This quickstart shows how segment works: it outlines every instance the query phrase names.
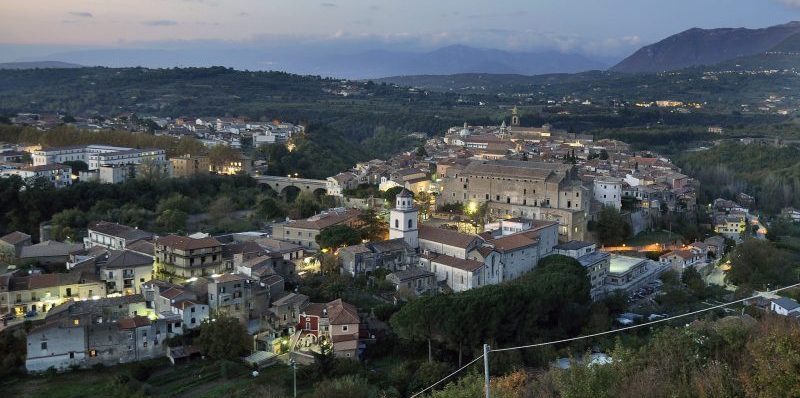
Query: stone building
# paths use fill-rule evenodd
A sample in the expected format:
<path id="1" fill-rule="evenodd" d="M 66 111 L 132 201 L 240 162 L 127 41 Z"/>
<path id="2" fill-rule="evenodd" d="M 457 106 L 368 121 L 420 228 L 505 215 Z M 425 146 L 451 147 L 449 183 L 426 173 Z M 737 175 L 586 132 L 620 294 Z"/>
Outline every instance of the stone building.
<path id="1" fill-rule="evenodd" d="M 443 188 L 439 204 L 466 203 L 486 204 L 490 215 L 496 217 L 521 217 L 539 220 L 555 221 L 559 223 L 559 235 L 563 240 L 583 239 L 586 227 L 586 213 L 590 208 L 591 190 L 583 186 L 573 165 L 569 164 L 527 161 L 497 160 L 495 161 L 474 161 L 460 169 L 454 166 L 449 169 L 443 183 Z"/>

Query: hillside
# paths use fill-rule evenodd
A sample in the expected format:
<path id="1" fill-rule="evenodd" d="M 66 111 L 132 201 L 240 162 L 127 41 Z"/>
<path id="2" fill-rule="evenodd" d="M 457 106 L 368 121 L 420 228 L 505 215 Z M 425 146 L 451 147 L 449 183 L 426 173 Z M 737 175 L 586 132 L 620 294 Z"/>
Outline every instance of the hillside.
<path id="1" fill-rule="evenodd" d="M 642 48 L 609 70 L 627 73 L 641 73 L 667 71 L 702 65 L 712 65 L 739 58 L 766 52 L 774 48 L 791 36 L 800 33 L 800 22 L 791 22 L 786 24 L 759 29 L 736 28 L 704 29 L 695 28 L 676 34 L 656 43 Z"/>
<path id="2" fill-rule="evenodd" d="M 409 51 L 390 46 L 375 48 L 323 48 L 302 46 L 295 48 L 271 48 L 267 46 L 258 46 L 243 48 L 228 48 L 212 45 L 207 48 L 183 48 L 171 49 L 125 48 L 91 49 L 60 52 L 47 55 L 48 59 L 56 59 L 78 64 L 112 67 L 134 67 L 139 66 L 152 68 L 191 67 L 207 67 L 210 60 L 220 65 L 240 70 L 253 70 L 258 71 L 273 70 L 293 73 L 352 79 L 367 79 L 398 75 L 471 73 L 512 73 L 528 75 L 548 73 L 570 73 L 598 69 L 606 69 L 608 65 L 578 54 L 564 53 L 557 51 L 523 52 L 507 51 L 488 48 L 478 48 L 462 45 L 452 45 L 428 51 Z"/>
<path id="3" fill-rule="evenodd" d="M 0 63 L 0 69 L 22 70 L 29 69 L 53 69 L 76 68 L 81 68 L 84 66 L 80 65 L 71 63 L 56 61 L 39 61 L 37 62 L 16 62 Z"/>
<path id="4" fill-rule="evenodd" d="M 398 75 L 481 73 L 533 75 L 549 73 L 571 73 L 597 69 L 604 69 L 608 66 L 580 55 L 561 53 L 556 51 L 536 52 L 514 52 L 491 49 L 482 49 L 459 45 L 454 45 L 423 53 L 384 51 L 373 51 L 352 55 L 345 55 L 327 60 L 319 71 L 321 75 L 342 76 L 352 78 L 375 78 Z"/>

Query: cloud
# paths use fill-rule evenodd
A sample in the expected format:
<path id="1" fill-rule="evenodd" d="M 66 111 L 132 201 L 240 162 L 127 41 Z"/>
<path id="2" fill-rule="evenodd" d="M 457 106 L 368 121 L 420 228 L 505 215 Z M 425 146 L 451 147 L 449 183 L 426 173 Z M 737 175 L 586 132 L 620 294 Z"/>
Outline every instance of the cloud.
<path id="1" fill-rule="evenodd" d="M 204 0 L 181 0 L 182 2 L 191 3 L 205 4 L 211 6 L 216 6 L 218 3 L 216 1 Z"/>
<path id="2" fill-rule="evenodd" d="M 143 21 L 142 24 L 146 26 L 156 27 L 177 25 L 177 22 L 173 20 L 151 20 L 147 21 Z"/>
<path id="3" fill-rule="evenodd" d="M 331 7 L 337 7 L 337 4 L 329 2 L 324 2 L 319 4 L 323 7 L 333 8 Z"/>
<path id="4" fill-rule="evenodd" d="M 800 8 L 800 0 L 772 0 L 778 2 L 788 7 L 796 8 Z"/>
<path id="5" fill-rule="evenodd" d="M 92 18 L 93 16 L 93 14 L 89 12 L 69 12 L 68 14 L 72 16 L 79 17 L 88 18 Z"/>
<path id="6" fill-rule="evenodd" d="M 246 17 L 250 15 L 248 12 L 242 11 L 237 14 L 238 17 Z"/>

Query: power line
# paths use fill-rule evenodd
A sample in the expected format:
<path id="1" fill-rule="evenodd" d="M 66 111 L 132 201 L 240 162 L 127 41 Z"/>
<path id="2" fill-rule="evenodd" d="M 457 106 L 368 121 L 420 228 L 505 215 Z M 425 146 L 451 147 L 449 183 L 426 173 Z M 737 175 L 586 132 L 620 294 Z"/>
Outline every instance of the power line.
<path id="1" fill-rule="evenodd" d="M 648 326 L 673 320 L 683 318 L 740 303 L 749 300 L 761 297 L 762 294 L 757 294 L 749 297 L 686 313 L 643 323 L 597 333 L 558 340 L 513 347 L 494 349 L 489 350 L 489 352 L 499 352 L 530 348 L 539 347 L 592 338 L 605 335 L 613 334 L 625 331 Z M 410 397 L 414 398 L 433 388 L 453 376 L 485 356 L 482 354 L 467 364 Z M 765 292 L 766 293 L 774 294 L 780 291 L 786 290 L 800 286 L 800 282 L 788 286 Z"/>
<path id="2" fill-rule="evenodd" d="M 483 358 L 483 353 L 477 357 L 470 362 L 458 369 L 443 378 L 426 388 L 418 392 L 409 398 L 414 398 L 418 396 L 431 389 L 437 385 L 448 379 L 462 370 L 471 365 L 482 358 Z"/>
<path id="3" fill-rule="evenodd" d="M 644 327 L 694 315 L 724 307 L 760 297 L 762 295 L 758 294 L 753 296 L 690 312 L 656 320 L 650 321 L 640 324 L 623 327 L 607 331 L 565 339 L 527 345 L 490 350 L 493 352 L 499 352 L 550 345 L 592 338 L 605 335 L 612 334 L 637 328 Z M 766 292 L 773 294 L 778 292 L 796 287 L 800 287 L 800 283 L 792 285 Z"/>

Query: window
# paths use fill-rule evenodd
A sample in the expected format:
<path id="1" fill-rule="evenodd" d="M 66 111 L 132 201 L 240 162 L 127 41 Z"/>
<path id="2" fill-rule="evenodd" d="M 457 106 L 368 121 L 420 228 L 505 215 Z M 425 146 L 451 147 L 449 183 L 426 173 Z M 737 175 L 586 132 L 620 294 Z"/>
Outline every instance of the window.
<path id="1" fill-rule="evenodd" d="M 97 355 L 97 351 L 93 349 L 89 351 L 90 357 L 96 357 Z"/>
<path id="2" fill-rule="evenodd" d="M 412 228 L 413 222 L 412 218 L 411 220 L 410 218 L 408 221 L 408 228 Z"/>
<path id="3" fill-rule="evenodd" d="M 399 228 L 399 219 L 396 219 L 395 222 L 395 228 Z"/>
<path id="4" fill-rule="evenodd" d="M 78 325 L 80 324 L 80 320 L 78 319 L 74 319 L 73 322 L 73 324 L 77 326 Z"/>
<path id="5" fill-rule="evenodd" d="M 45 341 L 43 342 L 41 342 L 41 350 L 47 350 L 48 346 L 47 347 L 47 342 Z"/>
<path id="6" fill-rule="evenodd" d="M 347 332 L 348 330 L 348 325 L 343 325 L 342 328 L 342 332 Z"/>
<path id="7" fill-rule="evenodd" d="M 72 359 L 74 359 L 74 352 L 70 352 L 69 354 L 69 358 Z"/>

